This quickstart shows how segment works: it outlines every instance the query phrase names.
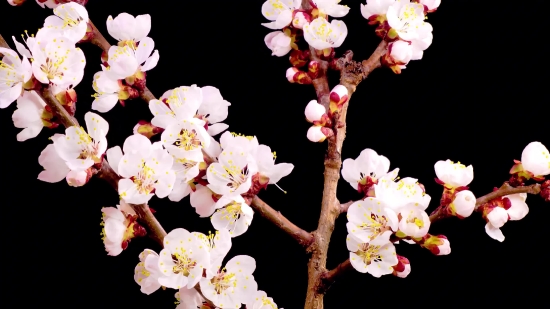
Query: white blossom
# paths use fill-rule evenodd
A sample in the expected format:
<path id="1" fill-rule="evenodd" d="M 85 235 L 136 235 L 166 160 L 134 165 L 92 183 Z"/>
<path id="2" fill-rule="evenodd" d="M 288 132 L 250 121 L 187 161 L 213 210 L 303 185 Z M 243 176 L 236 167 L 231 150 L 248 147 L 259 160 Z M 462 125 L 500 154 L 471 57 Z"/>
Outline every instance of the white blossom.
<path id="1" fill-rule="evenodd" d="M 70 170 L 65 161 L 59 155 L 55 148 L 54 144 L 49 144 L 41 153 L 38 159 L 39 163 L 43 168 L 44 170 L 39 174 L 37 179 L 46 182 L 53 183 L 58 182 L 62 180 L 66 177 Z M 56 140 L 66 138 L 61 134 L 56 134 L 50 138 L 55 143 Z"/>
<path id="2" fill-rule="evenodd" d="M 158 282 L 158 278 L 162 277 L 163 275 L 159 268 L 159 255 L 155 252 L 149 249 L 146 249 L 139 255 L 140 261 L 136 266 L 134 272 L 134 279 L 136 283 L 140 285 L 142 293 L 149 295 L 159 289 L 162 285 Z"/>
<path id="3" fill-rule="evenodd" d="M 345 5 L 340 5 L 341 0 L 314 0 L 312 1 L 319 10 L 323 13 L 329 15 L 329 16 L 339 18 L 337 17 L 342 17 L 348 14 L 349 10 L 349 7 Z"/>
<path id="4" fill-rule="evenodd" d="M 124 178 L 118 182 L 118 190 L 120 197 L 128 203 L 139 204 L 148 202 L 153 195 L 163 198 L 169 195 L 172 190 L 176 177 L 174 171 L 171 170 L 173 163 L 173 158 L 166 150 L 162 148 L 159 142 L 152 144 L 149 139 L 140 134 L 134 134 L 126 139 L 123 146 L 124 153 L 119 162 L 112 162 L 119 165 L 115 171 Z M 116 152 L 120 155 L 119 151 Z"/>
<path id="5" fill-rule="evenodd" d="M 347 226 L 348 233 L 353 235 L 359 240 L 364 243 L 368 242 L 379 237 L 389 240 L 389 238 L 393 232 L 397 231 L 399 221 L 395 212 L 385 206 L 384 202 L 376 198 L 369 197 L 363 201 L 354 202 L 349 208 L 347 212 L 347 217 L 348 221 Z"/>
<path id="6" fill-rule="evenodd" d="M 282 31 L 276 31 L 269 33 L 265 36 L 264 41 L 267 47 L 272 51 L 272 55 L 280 57 L 285 55 L 289 53 L 291 49 L 292 38 Z"/>
<path id="7" fill-rule="evenodd" d="M 37 41 L 31 50 L 33 58 L 32 66 L 33 74 L 37 80 L 44 84 L 69 85 L 75 86 L 79 84 L 83 77 L 84 73 L 84 68 L 86 64 L 85 56 L 81 49 L 74 46 L 74 42 L 67 38 L 63 37 L 57 37 L 47 36 L 45 42 Z"/>
<path id="8" fill-rule="evenodd" d="M 102 233 L 105 248 L 109 256 L 116 256 L 120 254 L 125 247 L 124 243 L 129 240 L 134 236 L 133 225 L 129 220 L 128 215 L 136 215 L 131 207 L 122 200 L 121 203 L 116 207 L 106 207 L 102 208 L 102 218 L 103 220 L 102 225 L 104 226 Z"/>
<path id="9" fill-rule="evenodd" d="M 149 14 L 139 15 L 135 17 L 127 13 L 121 13 L 113 19 L 112 16 L 109 16 L 106 23 L 108 33 L 114 38 L 119 41 L 125 41 L 132 40 L 135 42 L 139 42 L 143 39 L 146 38 L 150 31 L 151 27 L 151 18 Z"/>
<path id="10" fill-rule="evenodd" d="M 372 181 L 376 181 L 380 178 L 388 175 L 390 165 L 390 161 L 387 157 L 377 154 L 377 152 L 368 148 L 363 150 L 355 160 L 350 158 L 344 160 L 341 173 L 343 178 L 355 189 L 359 189 L 360 185 L 365 185 L 367 181 L 367 177 L 370 177 Z M 399 170 L 400 169 L 395 169 L 389 174 L 395 178 Z"/>
<path id="11" fill-rule="evenodd" d="M 429 195 L 424 193 L 423 189 L 419 185 L 416 179 L 408 177 L 400 179 L 398 182 L 393 181 L 393 175 L 383 177 L 374 185 L 375 195 L 378 199 L 383 200 L 387 206 L 397 212 L 399 212 L 402 208 L 410 205 L 424 211 L 428 206 L 431 199 Z"/>
<path id="12" fill-rule="evenodd" d="M 138 71 L 145 72 L 152 69 L 157 65 L 159 58 L 158 50 L 154 50 L 155 44 L 151 38 L 147 37 L 141 39 L 136 48 L 135 45 L 111 46 L 108 52 L 108 61 L 109 67 L 106 68 L 106 72 L 109 77 L 114 80 L 124 79 L 135 74 Z"/>
<path id="13" fill-rule="evenodd" d="M 323 49 L 340 47 L 347 35 L 347 28 L 344 22 L 337 20 L 333 20 L 330 24 L 325 18 L 319 17 L 308 24 L 304 25 L 303 29 L 304 33 L 304 37 L 308 44 L 318 50 L 323 50 Z"/>
<path id="14" fill-rule="evenodd" d="M 205 296 L 217 306 L 222 309 L 236 308 L 240 308 L 241 304 L 250 302 L 256 294 L 257 290 L 257 284 L 252 274 L 254 272 L 256 265 L 255 261 L 252 257 L 244 255 L 239 255 L 229 260 L 224 268 L 219 270 L 212 278 L 202 278 L 200 281 L 200 287 Z"/>
<path id="15" fill-rule="evenodd" d="M 103 71 L 98 72 L 94 74 L 93 81 L 93 88 L 96 92 L 91 108 L 100 112 L 104 113 L 110 111 L 116 104 L 119 100 L 119 96 L 120 86 L 118 80 L 111 79 L 106 73 L 106 69 L 102 64 Z"/>
<path id="16" fill-rule="evenodd" d="M 273 22 L 266 23 L 262 23 L 262 25 L 268 28 L 276 30 L 277 29 L 281 29 L 289 25 L 292 21 L 293 11 L 301 7 L 301 0 L 267 0 L 262 6 L 261 10 L 263 16 Z"/>
<path id="17" fill-rule="evenodd" d="M 411 3 L 410 0 L 401 0 L 393 3 L 388 9 L 386 15 L 389 26 L 396 31 L 400 39 L 409 41 L 418 37 L 417 30 L 424 21 L 425 16 L 424 13 L 424 5 L 416 3 Z"/>
<path id="18" fill-rule="evenodd" d="M 252 221 L 254 212 L 250 206 L 244 200 L 241 195 L 223 195 L 216 203 L 214 207 L 218 210 L 211 216 L 212 225 L 218 230 L 227 229 L 233 238 L 241 235 L 246 232 Z"/>
<path id="19" fill-rule="evenodd" d="M 450 160 L 444 161 L 438 161 L 434 166 L 435 171 L 437 178 L 441 181 L 447 186 L 451 188 L 455 188 L 467 186 L 470 184 L 473 179 L 473 169 L 472 165 L 466 166 L 460 163 L 461 162 L 456 163 Z"/>
<path id="20" fill-rule="evenodd" d="M 400 209 L 399 216 L 402 218 L 399 222 L 399 231 L 405 235 L 414 238 L 418 238 L 422 237 L 427 234 L 431 223 L 429 217 L 426 212 L 418 207 L 411 205 L 405 207 Z"/>
<path id="21" fill-rule="evenodd" d="M 14 111 L 12 118 L 15 127 L 24 129 L 17 135 L 17 141 L 24 141 L 28 139 L 36 137 L 41 131 L 44 126 L 44 122 L 42 118 L 46 104 L 38 94 L 33 90 L 31 91 L 25 91 L 17 100 L 17 110 Z"/>
<path id="22" fill-rule="evenodd" d="M 23 84 L 29 81 L 32 76 L 32 68 L 30 62 L 25 55 L 21 60 L 15 51 L 6 48 L 0 47 L 0 53 L 4 55 L 0 63 L 0 108 L 5 108 L 20 97 L 23 92 Z"/>
<path id="23" fill-rule="evenodd" d="M 366 4 L 361 4 L 361 13 L 364 18 L 368 19 L 372 16 L 379 15 L 385 15 L 388 9 L 396 0 L 367 0 Z"/>
<path id="24" fill-rule="evenodd" d="M 232 194 L 241 194 L 245 193 L 250 189 L 252 182 L 252 176 L 256 173 L 258 169 L 255 158 L 249 153 L 237 146 L 224 148 L 218 159 L 218 162 L 215 162 L 210 165 L 207 170 L 207 178 L 209 183 L 208 187 L 216 193 L 221 195 Z"/>
<path id="25" fill-rule="evenodd" d="M 87 24 L 89 20 L 87 11 L 84 6 L 74 2 L 69 2 L 58 6 L 52 10 L 54 14 L 46 18 L 44 24 L 44 28 L 49 30 L 56 34 L 56 36 L 60 36 L 65 37 L 75 43 L 81 40 L 85 36 L 87 29 Z"/>
<path id="26" fill-rule="evenodd" d="M 171 288 L 178 289 L 185 287 L 192 288 L 202 279 L 203 270 L 209 268 L 210 258 L 209 250 L 202 240 L 185 229 L 179 228 L 173 230 L 165 236 L 163 242 L 164 248 L 159 255 L 159 262 L 158 266 L 163 276 L 159 278 L 159 283 L 164 286 Z"/>
<path id="27" fill-rule="evenodd" d="M 353 267 L 358 271 L 362 273 L 369 273 L 375 277 L 380 277 L 383 275 L 391 274 L 393 271 L 393 266 L 397 264 L 398 262 L 394 245 L 387 239 L 380 237 L 373 240 L 369 243 L 364 243 L 351 234 L 348 234 L 347 241 L 346 240 L 347 247 L 350 252 L 350 261 Z"/>
<path id="28" fill-rule="evenodd" d="M 182 287 L 175 295 L 177 301 L 178 307 L 177 305 L 176 309 L 195 309 L 200 308 L 205 301 L 206 301 L 197 290 L 193 288 L 189 289 L 186 287 Z"/>

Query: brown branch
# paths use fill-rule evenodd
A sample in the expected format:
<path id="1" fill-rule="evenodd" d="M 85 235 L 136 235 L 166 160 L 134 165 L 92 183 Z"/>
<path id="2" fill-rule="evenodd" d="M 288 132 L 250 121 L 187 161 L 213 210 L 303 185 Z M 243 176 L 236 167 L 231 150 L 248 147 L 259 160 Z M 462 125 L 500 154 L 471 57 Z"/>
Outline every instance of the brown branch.
<path id="1" fill-rule="evenodd" d="M 151 237 L 156 241 L 162 246 L 164 238 L 167 234 L 159 222 L 155 217 L 151 211 L 147 204 L 141 204 L 137 205 L 133 204 L 129 204 L 139 217 L 141 223 L 145 224 Z"/>
<path id="2" fill-rule="evenodd" d="M 295 225 L 280 213 L 272 208 L 262 200 L 259 197 L 255 196 L 252 200 L 251 206 L 262 216 L 267 219 L 273 223 L 296 240 L 301 245 L 305 247 L 309 247 L 313 241 L 313 237 L 311 233 L 309 233 Z"/>
<path id="3" fill-rule="evenodd" d="M 7 43 L 2 36 L 1 34 L 0 36 L 0 47 L 7 48 L 7 49 L 11 49 Z M 0 53 L 0 57 L 3 57 L 3 55 L 4 54 Z"/>
<path id="4" fill-rule="evenodd" d="M 342 275 L 349 270 L 354 269 L 349 259 L 348 259 L 343 262 L 339 264 L 336 268 L 324 273 L 321 277 L 321 283 L 318 288 L 318 293 L 322 294 L 326 292 L 335 281 Z"/>
<path id="5" fill-rule="evenodd" d="M 308 264 L 308 287 L 305 305 L 305 309 L 324 309 L 323 301 L 325 288 L 322 278 L 327 273 L 326 268 L 327 253 L 331 235 L 334 229 L 334 223 L 341 211 L 340 204 L 336 198 L 336 191 L 342 163 L 341 152 L 346 133 L 345 123 L 349 101 L 358 84 L 370 74 L 373 70 L 381 65 L 380 59 L 386 52 L 387 44 L 383 41 L 368 59 L 360 63 L 352 60 L 353 53 L 349 51 L 345 53 L 344 57 L 337 61 L 341 72 L 340 83 L 348 89 L 348 102 L 344 104 L 340 112 L 336 116 L 335 135 L 328 139 L 328 150 L 325 158 L 324 187 L 320 218 L 317 230 L 313 232 L 314 242 L 311 247 L 312 255 Z M 318 97 L 318 102 L 324 105 L 329 100 L 328 83 L 325 88 L 326 70 L 321 70 L 318 78 L 320 82 L 314 83 Z M 310 6 L 309 0 L 303 0 L 302 5 L 306 10 Z M 319 61 L 310 46 L 312 60 Z M 322 67 L 329 64 L 320 61 Z"/>
<path id="6" fill-rule="evenodd" d="M 539 194 L 541 190 L 541 184 L 535 184 L 527 186 L 515 187 L 510 186 L 508 182 L 506 182 L 497 190 L 480 197 L 476 199 L 476 203 L 475 210 L 477 210 L 483 205 L 494 199 L 508 195 L 520 193 Z M 438 207 L 430 216 L 430 220 L 432 223 L 439 220 L 446 218 L 451 216 L 447 212 L 445 207 Z"/>
<path id="7" fill-rule="evenodd" d="M 51 108 L 52 112 L 60 123 L 67 128 L 73 126 L 79 127 L 78 121 L 71 115 L 69 113 L 57 99 L 49 87 L 44 87 L 38 92 L 47 105 Z"/>
<path id="8" fill-rule="evenodd" d="M 340 213 L 344 213 L 348 211 L 349 207 L 355 202 L 353 201 L 349 201 L 349 202 L 342 204 L 340 204 Z"/>

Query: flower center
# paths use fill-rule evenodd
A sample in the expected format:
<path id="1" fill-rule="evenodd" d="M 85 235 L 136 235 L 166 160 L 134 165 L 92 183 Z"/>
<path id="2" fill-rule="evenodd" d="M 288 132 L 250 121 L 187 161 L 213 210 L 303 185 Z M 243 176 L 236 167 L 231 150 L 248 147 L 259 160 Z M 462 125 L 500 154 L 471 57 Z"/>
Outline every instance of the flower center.
<path id="1" fill-rule="evenodd" d="M 189 258 L 184 249 L 180 248 L 181 252 L 180 253 L 176 252 L 177 253 L 172 254 L 172 259 L 175 264 L 173 267 L 172 271 L 176 274 L 181 274 L 185 276 L 189 276 L 191 270 L 195 267 L 197 263 L 193 259 Z"/>
<path id="2" fill-rule="evenodd" d="M 187 151 L 193 150 L 202 147 L 202 143 L 198 137 L 197 133 L 194 129 L 190 130 L 184 129 L 179 133 L 177 141 L 174 143 L 180 148 L 182 148 Z"/>
<path id="3" fill-rule="evenodd" d="M 413 212 L 414 211 L 411 211 L 408 216 L 407 219 L 407 223 L 413 223 L 419 228 L 423 228 L 425 224 L 424 223 L 422 219 L 415 216 Z"/>
<path id="4" fill-rule="evenodd" d="M 363 222 L 359 227 L 370 232 L 372 234 L 371 239 L 375 238 L 377 236 L 387 230 L 389 230 L 389 227 L 385 226 L 387 225 L 387 218 L 384 216 L 379 216 L 375 214 L 371 214 L 371 216 L 367 218 L 367 222 Z"/>
<path id="5" fill-rule="evenodd" d="M 229 178 L 229 183 L 228 181 L 227 186 L 235 190 L 242 184 L 247 181 L 248 174 L 248 170 L 247 166 L 239 170 L 235 165 L 233 165 L 228 167 L 224 165 L 224 168 L 227 173 L 226 175 L 225 173 L 226 178 Z M 231 165 L 231 162 L 227 162 L 230 163 Z"/>
<path id="6" fill-rule="evenodd" d="M 155 172 L 154 169 L 144 164 L 143 168 L 133 180 L 133 181 L 136 185 L 138 187 L 138 191 L 142 194 L 147 194 L 152 193 L 150 192 L 154 190 L 154 185 L 156 182 Z"/>
<path id="7" fill-rule="evenodd" d="M 40 69 L 46 74 L 48 79 L 50 80 L 56 78 L 54 77 L 59 77 L 61 80 L 64 74 L 60 69 L 60 66 L 63 64 L 67 57 L 68 56 L 60 56 L 62 57 L 57 57 L 53 59 L 49 57 L 46 58 L 46 62 L 40 66 Z M 67 67 L 63 67 L 64 70 L 67 70 Z M 67 51 L 67 55 L 69 53 L 68 49 Z M 57 52 L 54 53 L 57 54 Z"/>
<path id="8" fill-rule="evenodd" d="M 362 246 L 356 254 L 363 259 L 363 260 L 366 265 L 370 265 L 373 262 L 379 262 L 383 259 L 382 258 L 379 252 L 380 246 L 376 246 L 370 245 L 366 243 L 362 245 Z"/>
<path id="9" fill-rule="evenodd" d="M 214 285 L 214 289 L 218 295 L 219 294 L 225 293 L 226 290 L 232 287 L 236 287 L 237 285 L 237 279 L 235 274 L 233 273 L 226 273 L 225 270 L 221 270 L 216 276 L 211 279 L 211 283 Z"/>
<path id="10" fill-rule="evenodd" d="M 12 87 L 15 83 L 20 82 L 17 79 L 15 67 L 1 60 L 0 61 L 0 83 L 6 84 L 8 87 Z"/>

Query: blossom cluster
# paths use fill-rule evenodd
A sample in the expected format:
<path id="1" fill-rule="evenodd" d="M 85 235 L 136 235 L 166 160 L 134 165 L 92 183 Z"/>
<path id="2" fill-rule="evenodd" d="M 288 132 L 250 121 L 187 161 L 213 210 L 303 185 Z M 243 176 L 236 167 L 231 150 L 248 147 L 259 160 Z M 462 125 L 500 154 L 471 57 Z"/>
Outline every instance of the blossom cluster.
<path id="1" fill-rule="evenodd" d="M 423 52 L 431 45 L 433 38 L 433 26 L 424 20 L 427 19 L 427 13 L 434 12 L 439 6 L 442 0 L 367 0 L 366 4 L 361 6 L 361 12 L 364 18 L 368 19 L 370 25 L 377 25 L 376 34 L 383 39 L 389 42 L 387 54 L 382 58 L 382 62 L 396 73 L 399 74 L 411 60 L 420 60 L 423 56 Z"/>
<path id="2" fill-rule="evenodd" d="M 400 180 L 398 176 L 399 169 L 389 170 L 390 162 L 386 157 L 379 155 L 372 149 L 364 149 L 357 159 L 345 159 L 342 168 L 342 177 L 364 197 L 360 200 L 352 203 L 347 210 L 348 230 L 347 245 L 350 252 L 350 262 L 355 269 L 363 273 L 367 272 L 376 277 L 388 274 L 404 277 L 410 272 L 410 263 L 407 259 L 396 254 L 395 244 L 400 240 L 409 243 L 415 243 L 437 255 L 450 254 L 450 243 L 444 235 L 432 235 L 428 233 L 432 221 L 426 212 L 431 199 L 425 192 L 424 187 L 416 179 L 407 177 Z M 508 220 L 521 220 L 529 211 L 526 201 L 527 193 L 520 193 L 505 195 L 477 206 L 477 198 L 467 189 L 473 178 L 473 167 L 447 160 L 435 163 L 436 182 L 442 185 L 444 189 L 439 207 L 431 214 L 441 216 L 455 216 L 462 219 L 471 215 L 474 211 L 478 211 L 487 222 L 485 229 L 488 235 L 496 240 L 503 241 L 504 237 L 500 229 Z M 550 155 L 546 147 L 539 142 L 532 142 L 523 150 L 521 162 L 517 161 L 516 166 L 512 169 L 516 174 L 531 175 L 531 178 L 543 181 L 545 176 L 550 174 Z M 543 186 L 542 197 L 547 196 L 547 188 Z"/>

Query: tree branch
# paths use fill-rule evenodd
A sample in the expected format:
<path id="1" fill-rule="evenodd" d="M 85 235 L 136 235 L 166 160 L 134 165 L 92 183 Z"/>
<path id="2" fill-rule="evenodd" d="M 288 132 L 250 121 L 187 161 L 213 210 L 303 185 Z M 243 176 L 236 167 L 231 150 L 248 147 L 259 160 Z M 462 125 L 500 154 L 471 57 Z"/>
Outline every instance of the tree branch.
<path id="1" fill-rule="evenodd" d="M 313 235 L 300 228 L 294 224 L 285 217 L 278 211 L 277 211 L 272 208 L 262 200 L 259 197 L 255 196 L 252 200 L 251 206 L 262 216 L 270 221 L 292 237 L 301 245 L 306 248 L 310 246 L 313 241 Z"/>
<path id="2" fill-rule="evenodd" d="M 349 207 L 355 202 L 353 201 L 349 201 L 349 202 L 342 204 L 340 204 L 340 213 L 344 213 L 348 211 Z"/>
<path id="3" fill-rule="evenodd" d="M 483 205 L 494 199 L 508 195 L 520 193 L 539 194 L 541 190 L 541 184 L 535 184 L 527 186 L 515 187 L 510 186 L 508 182 L 506 182 L 497 190 L 480 197 L 476 199 L 476 203 L 475 210 L 479 209 Z M 450 216 L 444 207 L 438 207 L 430 216 L 430 220 L 432 223 L 439 220 L 446 218 Z"/>
<path id="4" fill-rule="evenodd" d="M 318 293 L 324 294 L 337 279 L 346 272 L 354 268 L 353 267 L 349 259 L 348 259 L 341 263 L 335 268 L 331 270 L 324 273 L 321 277 L 321 283 L 318 288 Z"/>
<path id="5" fill-rule="evenodd" d="M 44 87 L 38 92 L 47 105 L 51 108 L 52 112 L 56 117 L 57 121 L 67 128 L 73 126 L 79 127 L 78 121 L 71 115 L 69 113 L 57 99 L 49 87 Z"/>
<path id="6" fill-rule="evenodd" d="M 323 309 L 324 284 L 322 279 L 326 272 L 327 253 L 331 235 L 334 229 L 334 223 L 341 211 L 340 204 L 336 198 L 337 183 L 340 177 L 340 169 L 342 164 L 341 152 L 346 133 L 345 121 L 350 100 L 358 84 L 370 74 L 373 70 L 381 65 L 380 59 L 386 52 L 387 44 L 382 42 L 368 59 L 360 63 L 352 61 L 353 53 L 349 50 L 342 58 L 337 60 L 341 72 L 340 83 L 348 89 L 348 102 L 344 104 L 340 112 L 334 116 L 336 125 L 335 136 L 328 139 L 328 148 L 325 160 L 324 185 L 320 219 L 317 230 L 313 234 L 315 238 L 312 247 L 312 255 L 308 264 L 308 288 L 306 298 L 305 309 Z M 318 97 L 318 102 L 328 106 L 329 97 L 328 84 L 325 88 L 323 77 L 326 81 L 326 70 L 320 70 L 319 78 L 322 82 L 314 83 Z M 321 67 L 328 66 L 327 62 L 316 58 L 314 50 L 311 51 L 311 60 L 320 61 Z M 309 0 L 303 0 L 302 4 L 304 8 L 310 7 Z"/>
<path id="7" fill-rule="evenodd" d="M 7 43 L 1 35 L 0 36 L 0 47 L 11 49 Z M 4 54 L 0 53 L 0 57 L 3 57 L 3 55 Z"/>

